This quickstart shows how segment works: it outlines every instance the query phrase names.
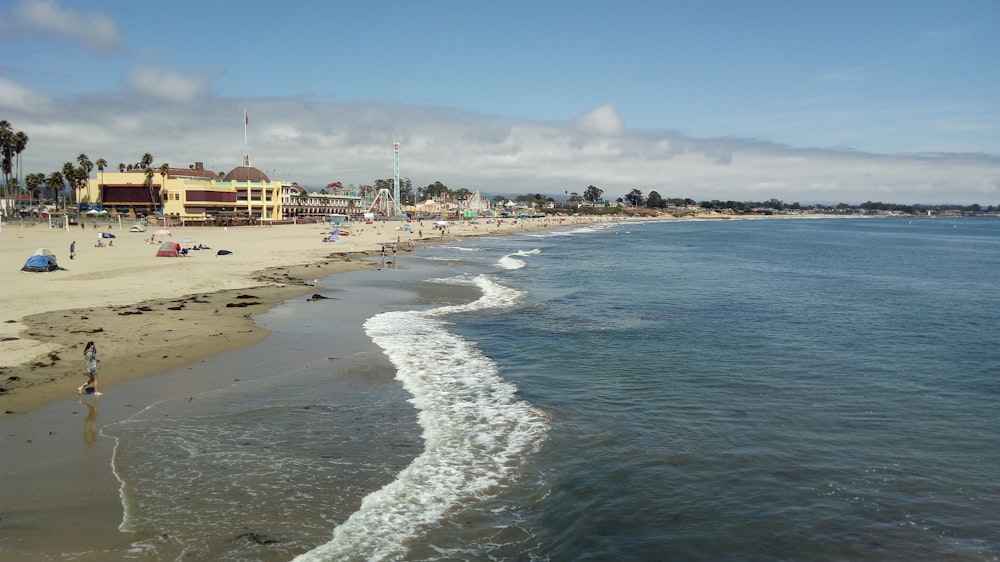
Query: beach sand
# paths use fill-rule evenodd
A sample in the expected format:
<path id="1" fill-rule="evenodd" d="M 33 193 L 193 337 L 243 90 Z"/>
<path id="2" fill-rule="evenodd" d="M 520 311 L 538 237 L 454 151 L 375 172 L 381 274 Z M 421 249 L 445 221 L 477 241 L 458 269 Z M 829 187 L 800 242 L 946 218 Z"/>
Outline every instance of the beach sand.
<path id="1" fill-rule="evenodd" d="M 405 259 L 411 240 L 416 246 L 445 243 L 459 237 L 497 235 L 570 225 L 573 219 L 531 220 L 499 224 L 454 222 L 443 235 L 428 221 L 411 223 L 408 233 L 400 222 L 352 223 L 340 242 L 323 242 L 331 227 L 318 223 L 267 227 L 176 227 L 160 240 L 192 240 L 181 245 L 205 244 L 212 249 L 189 252 L 189 257 L 155 257 L 159 244 L 148 244 L 149 233 L 130 233 L 127 225 L 112 225 L 114 246 L 95 247 L 98 231 L 90 227 L 51 228 L 4 223 L 0 231 L 0 261 L 3 265 L 0 322 L 0 401 L 3 405 L 0 478 L 0 553 L 47 557 L 80 552 L 82 544 L 128 543 L 117 528 L 122 516 L 116 481 L 110 470 L 112 447 L 110 440 L 96 438 L 102 425 L 127 417 L 143 407 L 186 390 L 174 374 L 170 386 L 144 385 L 144 395 L 116 391 L 115 386 L 164 373 L 173 373 L 213 355 L 262 342 L 269 334 L 254 324 L 253 317 L 290 298 L 333 297 L 337 289 L 313 287 L 314 281 L 340 272 L 379 267 L 393 260 L 391 246 L 399 243 L 399 259 Z M 85 380 L 82 351 L 89 340 L 97 344 L 100 362 L 100 424 L 87 424 L 98 416 L 94 396 L 77 396 L 77 389 Z M 20 272 L 25 260 L 38 248 L 52 249 L 64 270 L 45 273 Z M 73 559 L 101 559 L 100 551 Z M 76 259 L 69 259 L 69 246 L 75 240 Z M 233 255 L 217 256 L 220 249 L 230 250 Z"/>
<path id="2" fill-rule="evenodd" d="M 3 265 L 0 299 L 0 401 L 6 414 L 25 412 L 57 399 L 74 398 L 78 386 L 84 382 L 82 353 L 87 341 L 96 341 L 101 363 L 99 389 L 169 370 L 212 354 L 256 343 L 267 336 L 252 323 L 252 316 L 292 297 L 310 295 L 314 280 L 335 273 L 379 265 L 382 245 L 387 247 L 385 260 L 392 261 L 391 246 L 398 243 L 400 256 L 405 255 L 411 240 L 415 245 L 443 243 L 455 237 L 505 233 L 561 225 L 559 221 L 529 220 L 497 224 L 455 222 L 442 237 L 429 221 L 411 223 L 411 232 L 400 230 L 403 223 L 389 221 L 372 224 L 353 223 L 338 243 L 322 241 L 331 228 L 325 224 L 284 225 L 269 227 L 192 227 L 171 229 L 171 235 L 156 238 L 167 241 L 194 240 L 181 246 L 208 245 L 210 250 L 192 251 L 184 258 L 155 257 L 159 244 L 146 244 L 149 233 L 133 233 L 115 224 L 110 231 L 117 236 L 112 247 L 96 247 L 97 231 L 90 226 L 56 229 L 43 225 L 28 227 L 5 224 L 0 232 L 0 261 Z M 32 273 L 19 271 L 27 258 L 39 247 L 53 250 L 63 271 Z M 76 241 L 76 259 L 69 259 L 69 246 Z M 232 251 L 232 255 L 216 255 L 221 249 Z"/>

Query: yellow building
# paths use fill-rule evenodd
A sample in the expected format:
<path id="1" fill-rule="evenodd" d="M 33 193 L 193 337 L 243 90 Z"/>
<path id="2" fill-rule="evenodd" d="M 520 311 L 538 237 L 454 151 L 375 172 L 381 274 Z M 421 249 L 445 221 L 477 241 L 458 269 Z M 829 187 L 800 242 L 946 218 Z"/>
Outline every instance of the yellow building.
<path id="1" fill-rule="evenodd" d="M 133 218 L 162 216 L 166 221 L 177 223 L 196 222 L 235 223 L 283 220 L 281 181 L 272 181 L 259 169 L 249 166 L 238 166 L 222 177 L 206 169 L 200 162 L 185 168 L 168 168 L 164 175 L 159 168 L 153 168 L 151 176 L 143 169 L 120 172 L 99 172 L 97 178 L 89 180 L 87 186 L 76 191 L 81 212 L 91 209 L 104 209 L 111 215 Z"/>

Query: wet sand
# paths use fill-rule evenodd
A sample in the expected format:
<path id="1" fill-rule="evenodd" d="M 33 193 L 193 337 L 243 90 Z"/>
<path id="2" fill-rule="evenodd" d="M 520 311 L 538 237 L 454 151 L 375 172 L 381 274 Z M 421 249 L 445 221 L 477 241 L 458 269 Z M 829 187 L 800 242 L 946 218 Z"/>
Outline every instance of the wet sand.
<path id="1" fill-rule="evenodd" d="M 220 373 L 218 379 L 184 376 L 190 367 L 265 341 L 269 333 L 254 324 L 254 317 L 291 298 L 338 297 L 336 283 L 315 287 L 315 281 L 337 273 L 377 267 L 392 259 L 391 249 L 383 260 L 380 246 L 400 244 L 397 260 L 405 260 L 410 239 L 416 245 L 445 243 L 457 237 L 495 235 L 567 225 L 566 221 L 519 221 L 501 225 L 457 223 L 442 236 L 427 223 L 412 225 L 412 232 L 399 230 L 399 223 L 356 226 L 340 243 L 322 242 L 330 227 L 319 224 L 233 228 L 174 228 L 167 239 L 189 239 L 212 247 L 183 258 L 155 257 L 157 245 L 146 244 L 147 233 L 131 233 L 113 226 L 115 246 L 97 248 L 94 229 L 4 226 L 0 232 L 0 261 L 3 265 L 0 322 L 3 352 L 0 356 L 0 381 L 2 465 L 0 469 L 0 553 L 59 558 L 71 552 L 74 560 L 106 560 L 106 549 L 125 549 L 133 537 L 117 530 L 122 518 L 119 483 L 109 469 L 114 441 L 97 436 L 101 426 L 126 418 L 153 403 L 221 385 L 232 374 Z M 99 388 L 105 396 L 77 395 L 77 387 L 84 382 L 82 352 L 87 341 L 96 341 L 101 362 Z M 30 254 L 40 247 L 52 248 L 65 271 L 30 273 L 18 271 Z M 76 259 L 68 259 L 69 242 L 76 240 Z M 231 249 L 233 255 L 217 256 L 217 249 Z"/>

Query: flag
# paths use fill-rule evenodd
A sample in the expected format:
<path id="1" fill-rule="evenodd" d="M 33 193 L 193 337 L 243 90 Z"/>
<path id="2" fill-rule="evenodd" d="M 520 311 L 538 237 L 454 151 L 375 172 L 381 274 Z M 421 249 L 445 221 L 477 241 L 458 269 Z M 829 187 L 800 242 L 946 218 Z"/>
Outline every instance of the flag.
<path id="1" fill-rule="evenodd" d="M 245 119 L 245 124 L 248 125 L 249 121 L 248 115 L 245 109 L 244 113 Z"/>

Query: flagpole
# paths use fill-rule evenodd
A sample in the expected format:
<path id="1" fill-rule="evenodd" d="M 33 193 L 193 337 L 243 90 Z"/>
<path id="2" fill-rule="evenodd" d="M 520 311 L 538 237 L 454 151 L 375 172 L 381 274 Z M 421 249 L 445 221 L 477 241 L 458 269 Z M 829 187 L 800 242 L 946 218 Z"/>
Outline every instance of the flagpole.
<path id="1" fill-rule="evenodd" d="M 244 110 L 244 119 L 245 125 L 244 129 L 245 145 L 245 153 L 248 153 L 248 139 L 247 135 L 248 123 L 248 117 L 247 112 L 245 107 Z"/>

